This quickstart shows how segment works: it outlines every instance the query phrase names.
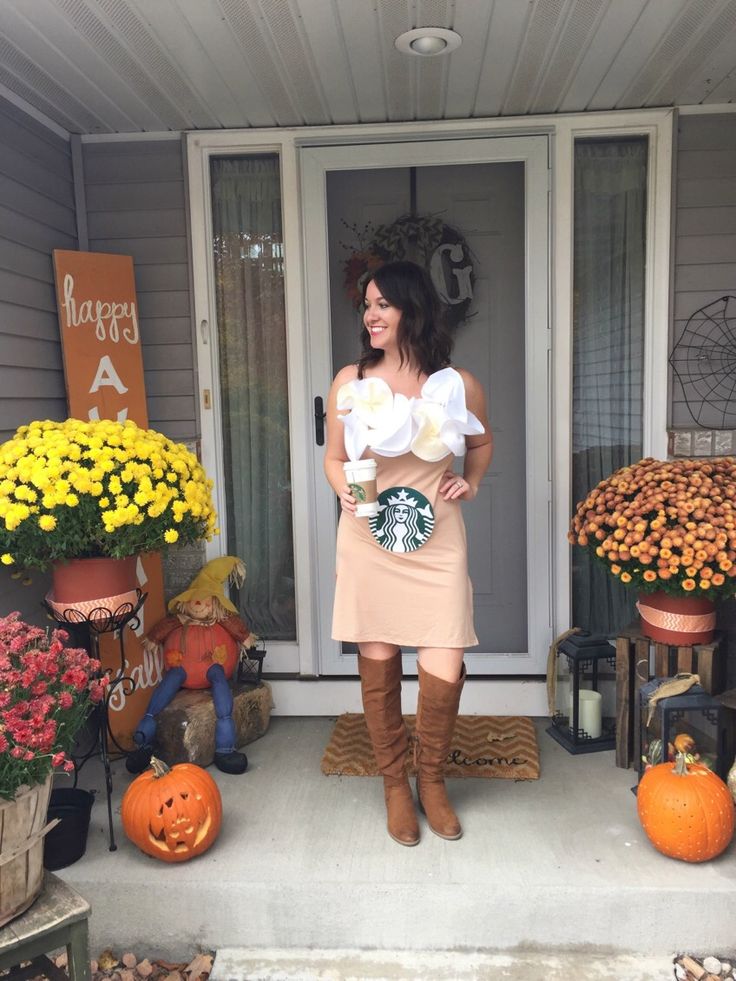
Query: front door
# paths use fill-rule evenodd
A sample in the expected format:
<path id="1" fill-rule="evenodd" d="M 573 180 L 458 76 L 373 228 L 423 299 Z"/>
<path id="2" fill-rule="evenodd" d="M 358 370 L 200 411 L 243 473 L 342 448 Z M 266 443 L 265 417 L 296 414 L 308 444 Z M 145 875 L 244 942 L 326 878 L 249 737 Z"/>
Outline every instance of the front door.
<path id="1" fill-rule="evenodd" d="M 474 616 L 480 645 L 467 656 L 468 671 L 475 674 L 542 674 L 551 632 L 550 592 L 548 374 L 549 331 L 547 301 L 547 142 L 545 137 L 306 149 L 302 151 L 309 328 L 315 395 L 324 396 L 335 371 L 358 356 L 361 325 L 354 301 L 356 281 L 371 245 L 401 234 L 412 223 L 396 219 L 416 217 L 415 227 L 427 228 L 426 218 L 439 219 L 444 227 L 444 263 L 435 252 L 434 279 L 448 297 L 455 336 L 454 363 L 474 372 L 486 390 L 495 445 L 494 460 L 475 501 L 463 506 L 468 533 L 470 574 L 474 585 Z M 356 673 L 356 646 L 332 642 L 330 631 L 337 510 L 331 489 L 320 477 L 323 449 L 315 438 L 319 526 L 320 673 L 326 674 Z M 405 671 L 415 671 L 413 652 L 405 652 Z M 460 238 L 463 244 L 454 250 L 447 247 Z"/>

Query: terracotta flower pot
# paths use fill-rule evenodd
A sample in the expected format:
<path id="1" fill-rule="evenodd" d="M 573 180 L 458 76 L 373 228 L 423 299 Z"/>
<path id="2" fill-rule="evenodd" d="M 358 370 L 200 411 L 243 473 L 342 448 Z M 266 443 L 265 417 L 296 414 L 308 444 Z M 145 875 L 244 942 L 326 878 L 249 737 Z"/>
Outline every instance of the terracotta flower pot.
<path id="1" fill-rule="evenodd" d="M 682 597 L 672 596 L 663 592 L 655 592 L 647 594 L 640 593 L 637 605 L 640 614 L 642 634 L 657 642 L 675 645 L 688 645 L 709 643 L 714 637 L 716 618 L 713 601 L 700 597 Z"/>
<path id="2" fill-rule="evenodd" d="M 123 604 L 136 601 L 137 576 L 136 571 L 137 555 L 119 559 L 106 557 L 78 559 L 55 563 L 52 568 L 53 591 L 47 599 L 57 612 L 73 609 L 86 616 L 98 608 L 106 608 L 113 611 Z"/>

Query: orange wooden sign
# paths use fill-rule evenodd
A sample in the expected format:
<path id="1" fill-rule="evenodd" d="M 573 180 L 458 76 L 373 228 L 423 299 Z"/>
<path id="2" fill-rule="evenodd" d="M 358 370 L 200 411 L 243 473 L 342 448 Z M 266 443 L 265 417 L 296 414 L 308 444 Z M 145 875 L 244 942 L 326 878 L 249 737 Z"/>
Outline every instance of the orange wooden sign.
<path id="1" fill-rule="evenodd" d="M 132 257 L 109 254 L 54 250 L 53 254 L 57 298 L 69 413 L 72 418 L 131 420 L 143 428 L 148 428 L 148 419 L 133 264 Z M 148 554 L 138 561 L 139 587 L 149 594 L 139 614 L 141 622 L 137 630 L 125 629 L 125 675 L 135 681 L 135 689 L 129 693 L 130 684 L 116 686 L 109 703 L 111 731 L 122 748 L 133 747 L 132 735 L 146 709 L 152 693 L 162 676 L 162 664 L 144 651 L 141 641 L 146 629 L 164 616 L 163 579 L 160 554 Z M 120 644 L 112 634 L 100 636 L 100 653 L 104 668 L 116 673 L 120 667 Z"/>

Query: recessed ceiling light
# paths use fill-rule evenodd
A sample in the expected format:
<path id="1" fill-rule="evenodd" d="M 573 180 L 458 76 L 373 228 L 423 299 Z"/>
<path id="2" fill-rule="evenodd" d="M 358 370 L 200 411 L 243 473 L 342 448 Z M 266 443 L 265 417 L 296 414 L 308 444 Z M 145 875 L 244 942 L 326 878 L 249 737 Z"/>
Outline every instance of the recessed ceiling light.
<path id="1" fill-rule="evenodd" d="M 396 38 L 395 43 L 396 48 L 403 53 L 423 57 L 430 57 L 442 54 L 448 54 L 459 47 L 462 41 L 461 36 L 454 31 L 441 28 L 423 27 L 408 31 Z"/>

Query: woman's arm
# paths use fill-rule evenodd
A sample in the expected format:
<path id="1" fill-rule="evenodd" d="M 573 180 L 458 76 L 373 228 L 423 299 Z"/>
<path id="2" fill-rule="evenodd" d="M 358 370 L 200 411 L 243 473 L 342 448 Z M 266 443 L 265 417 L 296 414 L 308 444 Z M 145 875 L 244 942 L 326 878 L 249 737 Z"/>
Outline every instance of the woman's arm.
<path id="1" fill-rule="evenodd" d="M 357 378 L 357 369 L 355 365 L 347 365 L 337 374 L 330 389 L 327 400 L 326 413 L 327 439 L 324 460 L 324 470 L 329 483 L 340 499 L 343 510 L 354 513 L 357 502 L 350 492 L 344 475 L 343 464 L 349 460 L 345 450 L 344 437 L 344 425 L 340 420 L 340 414 L 337 409 L 337 393 L 341 386 Z"/>
<path id="2" fill-rule="evenodd" d="M 483 434 L 466 436 L 466 453 L 464 463 L 463 477 L 466 483 L 460 487 L 456 486 L 457 476 L 451 471 L 447 471 L 440 486 L 440 492 L 446 500 L 472 500 L 476 497 L 481 480 L 491 462 L 493 451 L 493 439 L 487 415 L 485 394 L 479 381 L 471 374 L 463 369 L 457 369 L 462 378 L 465 387 L 466 403 L 468 410 L 474 414 L 485 428 Z"/>

